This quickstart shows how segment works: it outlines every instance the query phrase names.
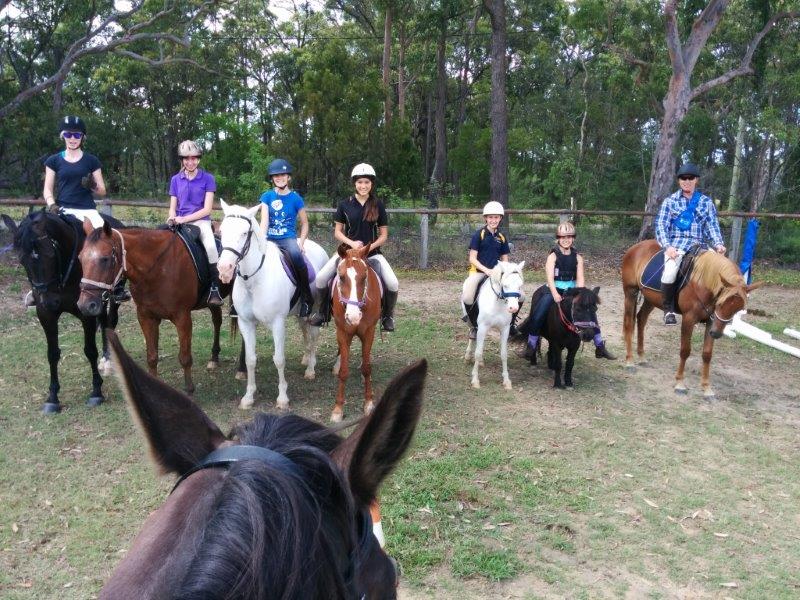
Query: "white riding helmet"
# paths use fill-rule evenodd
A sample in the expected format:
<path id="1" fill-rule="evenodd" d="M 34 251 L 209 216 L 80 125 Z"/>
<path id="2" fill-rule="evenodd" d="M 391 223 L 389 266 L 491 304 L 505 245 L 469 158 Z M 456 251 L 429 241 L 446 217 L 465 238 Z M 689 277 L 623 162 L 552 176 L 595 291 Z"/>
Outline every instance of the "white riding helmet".
<path id="1" fill-rule="evenodd" d="M 494 201 L 489 201 L 483 208 L 483 216 L 492 215 L 499 215 L 504 216 L 504 208 L 500 202 Z"/>
<path id="2" fill-rule="evenodd" d="M 178 155 L 181 157 L 198 156 L 202 156 L 203 153 L 202 150 L 196 142 L 192 140 L 185 140 L 180 143 L 178 147 Z"/>
<path id="3" fill-rule="evenodd" d="M 355 180 L 359 178 L 365 177 L 370 179 L 374 182 L 376 178 L 376 173 L 373 167 L 366 163 L 361 163 L 356 165 L 353 169 L 351 173 L 351 180 Z"/>

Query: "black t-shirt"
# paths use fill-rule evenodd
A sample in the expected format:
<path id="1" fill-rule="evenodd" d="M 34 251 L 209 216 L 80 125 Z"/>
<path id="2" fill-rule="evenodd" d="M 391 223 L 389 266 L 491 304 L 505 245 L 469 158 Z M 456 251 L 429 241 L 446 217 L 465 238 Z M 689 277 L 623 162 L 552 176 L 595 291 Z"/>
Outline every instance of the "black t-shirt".
<path id="1" fill-rule="evenodd" d="M 577 279 L 577 259 L 578 253 L 576 249 L 572 248 L 570 254 L 565 254 L 557 247 L 553 247 L 551 251 L 556 257 L 554 276 L 554 281 L 573 282 Z"/>
<path id="2" fill-rule="evenodd" d="M 92 192 L 82 187 L 80 182 L 83 177 L 101 168 L 101 163 L 97 157 L 84 152 L 80 160 L 73 163 L 65 160 L 63 151 L 49 157 L 44 164 L 56 173 L 56 186 L 57 203 L 60 207 L 82 209 L 95 209 L 96 205 L 92 196 Z"/>
<path id="3" fill-rule="evenodd" d="M 377 200 L 378 215 L 376 221 L 368 222 L 363 219 L 364 207 L 353 195 L 339 203 L 334 219 L 336 223 L 344 224 L 344 233 L 349 239 L 360 241 L 366 245 L 375 241 L 379 235 L 379 228 L 388 225 L 388 216 L 383 201 Z M 369 256 L 380 253 L 380 248 L 371 251 Z"/>

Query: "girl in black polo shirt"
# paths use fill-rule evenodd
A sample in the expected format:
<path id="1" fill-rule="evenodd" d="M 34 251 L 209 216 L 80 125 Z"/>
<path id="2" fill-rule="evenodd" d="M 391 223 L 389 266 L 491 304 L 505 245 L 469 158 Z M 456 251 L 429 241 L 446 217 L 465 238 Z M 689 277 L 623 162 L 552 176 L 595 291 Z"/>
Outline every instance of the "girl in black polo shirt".
<path id="1" fill-rule="evenodd" d="M 388 240 L 388 218 L 384 204 L 375 196 L 374 187 L 376 175 L 373 167 L 363 162 L 355 166 L 351 174 L 351 179 L 355 187 L 355 193 L 339 203 L 334 219 L 334 236 L 336 240 L 355 249 L 371 243 L 369 261 L 377 264 L 376 269 L 384 284 L 384 295 L 381 322 L 382 329 L 386 331 L 394 331 L 395 327 L 393 316 L 400 283 L 388 262 L 379 249 Z M 329 283 L 335 273 L 339 258 L 336 253 L 317 275 L 315 282 L 322 295 L 319 311 L 314 313 L 308 321 L 313 325 L 318 326 L 328 321 L 330 310 L 330 288 Z"/>

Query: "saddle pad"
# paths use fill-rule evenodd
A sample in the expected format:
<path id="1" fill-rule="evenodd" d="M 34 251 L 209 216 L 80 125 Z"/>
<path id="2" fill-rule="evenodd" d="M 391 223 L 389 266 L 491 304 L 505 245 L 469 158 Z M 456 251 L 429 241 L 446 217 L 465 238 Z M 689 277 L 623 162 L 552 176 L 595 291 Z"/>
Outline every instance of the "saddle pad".
<path id="1" fill-rule="evenodd" d="M 664 251 L 663 249 L 658 252 L 650 259 L 642 273 L 640 280 L 640 286 L 656 291 L 661 292 L 661 277 L 663 272 L 664 262 Z M 692 272 L 695 258 L 706 250 L 699 245 L 695 245 L 688 251 L 684 254 L 676 279 L 677 289 L 678 293 L 686 285 Z"/>
<path id="2" fill-rule="evenodd" d="M 293 264 L 285 251 L 279 247 L 282 266 L 287 276 L 293 285 L 297 286 L 297 278 L 294 271 Z M 308 275 L 309 284 L 315 282 L 316 272 L 313 266 L 304 253 L 303 256 Z"/>

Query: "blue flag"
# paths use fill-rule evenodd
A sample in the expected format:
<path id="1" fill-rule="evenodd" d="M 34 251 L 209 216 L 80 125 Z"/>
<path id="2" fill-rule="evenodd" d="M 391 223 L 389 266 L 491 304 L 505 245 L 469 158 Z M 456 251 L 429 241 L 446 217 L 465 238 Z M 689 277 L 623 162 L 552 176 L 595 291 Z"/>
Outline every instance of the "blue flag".
<path id="1" fill-rule="evenodd" d="M 757 239 L 758 231 L 760 224 L 756 217 L 749 220 L 743 246 L 740 264 L 740 269 L 748 286 L 752 281 L 752 275 L 751 268 L 754 257 Z"/>

